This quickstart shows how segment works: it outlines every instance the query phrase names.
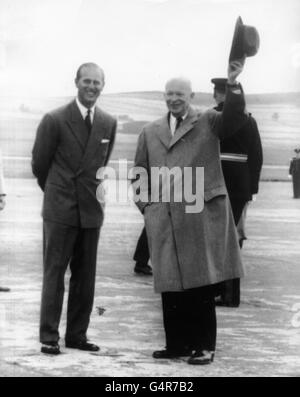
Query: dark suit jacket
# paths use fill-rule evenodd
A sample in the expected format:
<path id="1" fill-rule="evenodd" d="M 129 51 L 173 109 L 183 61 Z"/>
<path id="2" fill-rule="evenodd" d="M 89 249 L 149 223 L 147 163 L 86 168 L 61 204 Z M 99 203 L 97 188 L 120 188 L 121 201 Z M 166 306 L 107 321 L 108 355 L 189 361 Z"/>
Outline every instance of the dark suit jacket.
<path id="1" fill-rule="evenodd" d="M 116 120 L 106 113 L 96 107 L 94 117 L 93 125 L 88 142 L 86 144 L 87 132 L 86 127 L 75 100 L 72 103 L 46 114 L 39 125 L 32 153 L 32 173 L 37 177 L 39 185 L 44 192 L 43 219 L 72 226 L 80 226 L 84 228 L 90 228 L 101 227 L 103 220 L 103 210 L 96 197 L 96 191 L 100 181 L 96 179 L 97 170 L 107 164 L 113 147 L 116 131 Z"/>
<path id="2" fill-rule="evenodd" d="M 263 159 L 263 153 L 261 141 L 256 121 L 250 114 L 248 120 L 235 134 L 234 134 L 221 141 L 220 146 L 223 172 L 227 190 L 230 198 L 237 198 L 247 201 L 251 200 L 253 194 L 257 194 Z M 223 107 L 223 103 L 214 108 L 218 111 L 222 111 Z M 228 158 L 232 157 L 232 160 L 226 160 L 226 154 Z M 237 160 L 233 160 L 235 156 Z"/>

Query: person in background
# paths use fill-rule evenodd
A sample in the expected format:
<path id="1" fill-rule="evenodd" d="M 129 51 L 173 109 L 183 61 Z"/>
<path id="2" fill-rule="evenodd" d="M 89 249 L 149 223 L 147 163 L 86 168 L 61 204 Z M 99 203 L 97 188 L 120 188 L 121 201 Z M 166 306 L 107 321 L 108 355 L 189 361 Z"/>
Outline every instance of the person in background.
<path id="1" fill-rule="evenodd" d="M 247 208 L 248 204 L 258 192 L 260 175 L 263 161 L 263 151 L 259 132 L 255 119 L 249 114 L 248 121 L 234 134 L 220 142 L 221 159 L 222 169 L 225 181 L 238 234 L 240 247 L 242 248 L 243 242 L 246 238 L 245 229 L 245 221 Z M 240 304 L 240 278 L 224 281 L 221 287 L 221 294 L 216 300 L 217 305 L 233 307 L 238 307 Z M 213 96 L 217 105 L 214 109 L 220 112 L 223 111 L 225 99 L 227 78 L 214 78 L 210 81 L 214 84 L 214 92 Z"/>
<path id="2" fill-rule="evenodd" d="M 4 209 L 6 203 L 5 200 L 6 192 L 4 180 L 3 166 L 1 150 L 0 152 L 0 211 Z M 0 286 L 0 292 L 9 292 L 10 290 L 9 288 Z"/>
<path id="3" fill-rule="evenodd" d="M 153 274 L 151 266 L 148 264 L 150 257 L 148 243 L 147 235 L 145 226 L 144 226 L 138 240 L 135 252 L 133 258 L 136 263 L 135 262 L 134 272 L 137 274 L 143 275 L 147 275 L 151 276 Z"/>
<path id="4" fill-rule="evenodd" d="M 103 70 L 95 63 L 85 63 L 79 67 L 76 76 L 77 97 L 70 103 L 45 115 L 38 128 L 32 154 L 32 170 L 44 194 L 43 215 L 44 237 L 44 270 L 40 324 L 40 340 L 42 344 L 41 352 L 51 354 L 59 354 L 59 327 L 64 295 L 64 276 L 69 263 L 71 272 L 69 289 L 65 343 L 66 347 L 88 351 L 98 351 L 100 347 L 87 341 L 87 333 L 94 297 L 97 251 L 100 230 L 104 217 L 104 209 L 97 195 L 100 181 L 96 177 L 98 169 L 107 165 L 114 143 L 117 123 L 115 119 L 96 106 L 96 102 L 104 87 L 105 79 Z"/>

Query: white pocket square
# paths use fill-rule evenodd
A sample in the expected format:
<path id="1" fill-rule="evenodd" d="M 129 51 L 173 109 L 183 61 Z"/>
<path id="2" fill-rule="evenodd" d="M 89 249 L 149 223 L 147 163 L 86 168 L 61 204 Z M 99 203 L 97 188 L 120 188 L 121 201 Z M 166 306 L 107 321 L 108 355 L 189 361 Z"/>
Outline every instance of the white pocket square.
<path id="1" fill-rule="evenodd" d="M 101 143 L 107 143 L 111 141 L 108 139 L 103 139 L 102 138 Z"/>

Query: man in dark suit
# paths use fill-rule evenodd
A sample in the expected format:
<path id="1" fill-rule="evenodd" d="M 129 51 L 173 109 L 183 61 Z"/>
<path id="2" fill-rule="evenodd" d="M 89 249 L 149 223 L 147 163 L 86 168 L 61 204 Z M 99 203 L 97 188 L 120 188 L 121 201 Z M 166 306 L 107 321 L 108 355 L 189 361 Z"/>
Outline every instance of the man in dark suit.
<path id="1" fill-rule="evenodd" d="M 249 120 L 234 134 L 220 142 L 221 159 L 222 169 L 229 197 L 236 226 L 244 222 L 242 214 L 246 212 L 247 202 L 252 201 L 252 196 L 258 193 L 258 188 L 263 159 L 263 154 L 260 136 L 255 119 L 249 113 Z M 217 301 L 218 305 L 233 307 L 238 307 L 240 303 L 240 278 L 226 281 L 221 286 L 222 292 L 220 297 Z M 214 85 L 214 98 L 217 105 L 214 109 L 221 112 L 224 106 L 227 78 L 215 78 L 211 80 Z M 239 243 L 241 248 L 245 237 L 243 231 L 238 226 L 239 238 Z"/>
<path id="2" fill-rule="evenodd" d="M 40 325 L 40 339 L 43 353 L 56 354 L 60 353 L 58 328 L 62 309 L 64 292 L 64 277 L 68 264 L 70 264 L 71 276 L 69 288 L 66 331 L 65 338 L 66 347 L 89 351 L 98 351 L 100 347 L 87 341 L 87 330 L 93 305 L 97 250 L 100 228 L 103 222 L 103 207 L 96 197 L 97 188 L 100 182 L 96 178 L 97 170 L 107 164 L 113 147 L 116 130 L 116 120 L 96 106 L 96 102 L 103 89 L 105 83 L 103 70 L 97 64 L 87 63 L 79 67 L 75 81 L 78 92 L 77 98 L 67 105 L 46 114 L 39 125 L 32 153 L 32 169 L 44 194 L 43 213 L 44 241 L 44 270 Z"/>
<path id="3" fill-rule="evenodd" d="M 152 269 L 148 262 L 150 258 L 146 229 L 145 226 L 144 226 L 138 240 L 135 252 L 133 258 L 134 259 L 136 263 L 135 264 L 134 271 L 136 274 L 143 275 L 151 276 L 152 274 Z"/>

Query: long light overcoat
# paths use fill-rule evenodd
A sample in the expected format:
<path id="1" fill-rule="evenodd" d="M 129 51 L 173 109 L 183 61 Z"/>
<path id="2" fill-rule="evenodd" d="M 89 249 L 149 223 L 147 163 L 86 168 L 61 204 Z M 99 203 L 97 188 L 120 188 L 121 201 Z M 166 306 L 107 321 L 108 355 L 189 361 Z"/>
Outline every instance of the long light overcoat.
<path id="1" fill-rule="evenodd" d="M 228 88 L 223 113 L 214 110 L 198 113 L 190 108 L 187 116 L 172 138 L 168 122 L 168 115 L 145 126 L 139 137 L 135 160 L 135 167 L 142 167 L 147 170 L 148 175 L 141 173 L 139 180 L 135 182 L 141 188 L 136 190 L 140 195 L 146 185 L 150 194 L 154 187 L 157 189 L 156 181 L 151 180 L 151 167 L 166 167 L 170 170 L 174 167 L 180 167 L 183 173 L 184 167 L 190 167 L 195 171 L 196 167 L 204 167 L 204 207 L 199 213 L 188 213 L 186 209 L 188 204 L 187 199 L 177 203 L 172 196 L 168 202 L 151 202 L 151 198 L 138 200 L 138 196 L 135 197 L 137 205 L 144 215 L 154 276 L 154 287 L 156 292 L 177 291 L 208 285 L 243 276 L 243 270 L 235 225 L 221 168 L 219 140 L 234 133 L 247 119 L 243 94 L 234 93 Z M 197 179 L 195 172 L 190 183 L 195 193 Z M 159 185 L 161 190 L 162 179 L 160 178 Z"/>

